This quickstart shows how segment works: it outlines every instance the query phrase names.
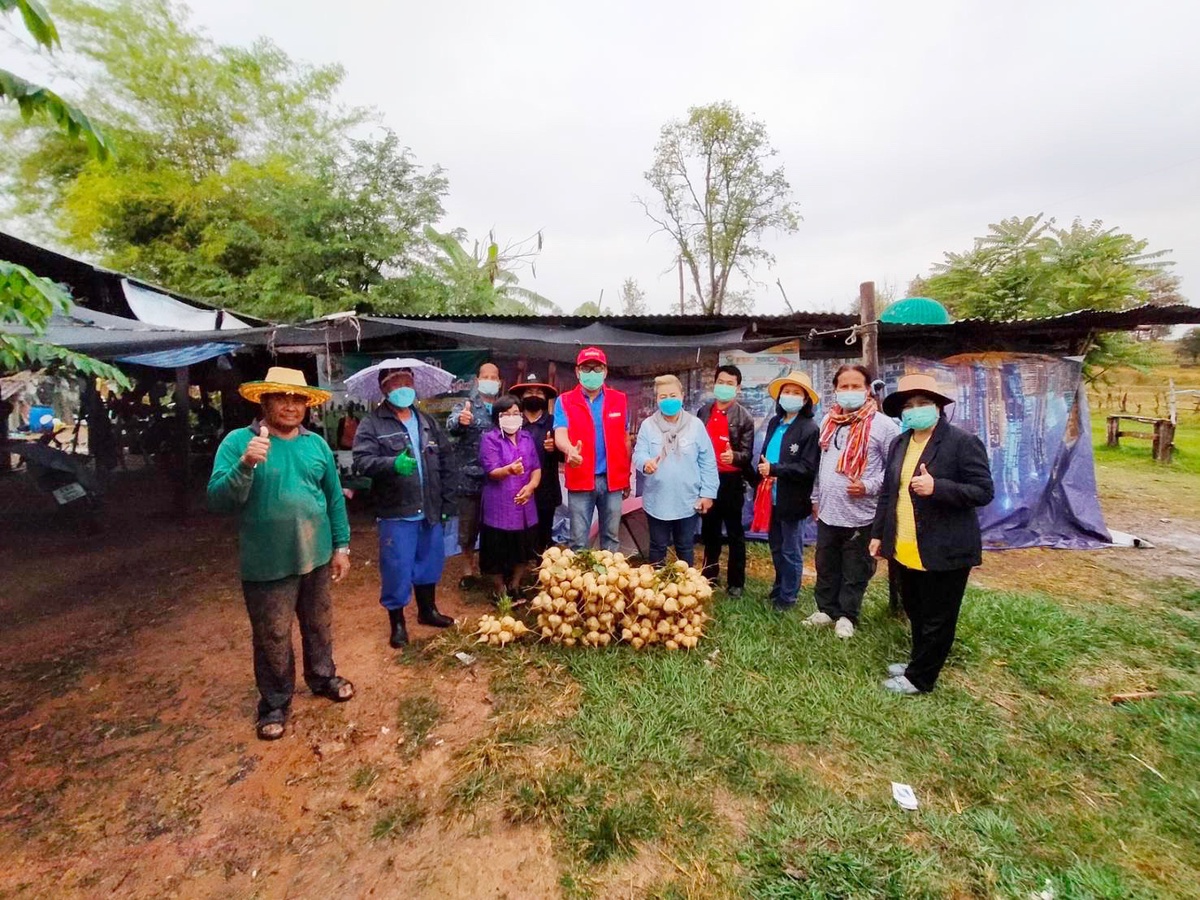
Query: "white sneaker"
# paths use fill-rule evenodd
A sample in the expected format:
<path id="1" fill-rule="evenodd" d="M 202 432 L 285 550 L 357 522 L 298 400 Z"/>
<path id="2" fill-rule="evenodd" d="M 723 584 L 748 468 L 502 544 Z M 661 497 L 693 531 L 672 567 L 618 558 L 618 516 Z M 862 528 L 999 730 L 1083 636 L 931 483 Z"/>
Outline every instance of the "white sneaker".
<path id="1" fill-rule="evenodd" d="M 847 618 L 842 617 L 837 620 L 835 627 L 835 633 L 838 638 L 845 639 L 853 637 L 855 630 L 854 624 Z"/>
<path id="2" fill-rule="evenodd" d="M 901 663 L 894 663 L 887 666 L 888 675 L 892 677 L 905 676 L 907 669 L 907 664 Z"/>
<path id="3" fill-rule="evenodd" d="M 882 687 L 891 692 L 903 695 L 917 695 L 920 691 L 903 675 L 899 675 L 888 679 L 882 682 Z"/>
<path id="4" fill-rule="evenodd" d="M 817 611 L 802 621 L 804 625 L 812 627 L 822 627 L 827 626 L 833 623 L 833 619 L 823 612 Z"/>

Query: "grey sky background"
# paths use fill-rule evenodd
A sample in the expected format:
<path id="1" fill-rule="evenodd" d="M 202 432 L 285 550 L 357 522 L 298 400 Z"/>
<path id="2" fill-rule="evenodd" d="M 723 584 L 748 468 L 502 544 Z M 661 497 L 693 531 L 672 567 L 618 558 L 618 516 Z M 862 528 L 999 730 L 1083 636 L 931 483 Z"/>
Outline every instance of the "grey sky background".
<path id="1" fill-rule="evenodd" d="M 655 311 L 667 311 L 678 297 L 673 248 L 633 202 L 662 124 L 696 105 L 726 98 L 765 122 L 805 218 L 798 233 L 770 241 L 778 263 L 758 270 L 758 311 L 785 311 L 774 280 L 780 278 L 797 309 L 848 309 L 862 280 L 890 283 L 901 297 L 909 280 L 1004 217 L 1045 212 L 1061 221 L 1096 218 L 1150 240 L 1152 249 L 1172 249 L 1185 295 L 1195 298 L 1200 280 L 1200 121 L 1200 6 L 1182 2 L 852 2 L 530 2 L 397 3 L 380 0 L 193 0 L 194 21 L 221 42 L 244 43 L 266 34 L 296 58 L 346 66 L 345 101 L 374 106 L 423 164 L 441 164 L 451 179 L 444 224 L 480 237 L 493 228 L 501 242 L 544 230 L 545 248 L 527 284 L 568 310 L 603 293 L 608 308 L 626 276 L 637 277 Z"/>

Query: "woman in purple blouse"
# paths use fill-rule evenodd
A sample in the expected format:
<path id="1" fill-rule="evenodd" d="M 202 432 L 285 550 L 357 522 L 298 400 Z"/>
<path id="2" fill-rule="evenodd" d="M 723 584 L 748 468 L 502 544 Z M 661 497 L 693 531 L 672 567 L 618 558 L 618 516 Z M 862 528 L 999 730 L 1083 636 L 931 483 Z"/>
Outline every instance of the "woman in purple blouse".
<path id="1" fill-rule="evenodd" d="M 494 576 L 497 594 L 507 593 L 514 598 L 528 564 L 536 555 L 537 533 L 537 512 L 533 497 L 541 477 L 539 454 L 532 438 L 522 426 L 524 420 L 518 399 L 511 395 L 503 395 L 493 402 L 492 419 L 498 427 L 484 434 L 480 446 L 480 460 L 487 477 L 482 492 L 480 543 L 480 566 L 483 573 Z"/>

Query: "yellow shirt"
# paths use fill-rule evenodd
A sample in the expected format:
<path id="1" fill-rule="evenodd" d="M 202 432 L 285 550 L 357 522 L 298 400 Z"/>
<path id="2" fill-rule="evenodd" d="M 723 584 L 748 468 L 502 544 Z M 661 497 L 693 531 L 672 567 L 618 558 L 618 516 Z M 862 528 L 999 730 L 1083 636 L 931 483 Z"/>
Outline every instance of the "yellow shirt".
<path id="1" fill-rule="evenodd" d="M 928 435 L 920 439 L 915 433 L 910 441 L 901 465 L 898 497 L 897 502 L 897 528 L 894 559 L 907 568 L 924 571 L 924 567 L 920 557 L 917 542 L 917 534 L 910 482 L 915 472 L 921 455 L 929 439 Z"/>

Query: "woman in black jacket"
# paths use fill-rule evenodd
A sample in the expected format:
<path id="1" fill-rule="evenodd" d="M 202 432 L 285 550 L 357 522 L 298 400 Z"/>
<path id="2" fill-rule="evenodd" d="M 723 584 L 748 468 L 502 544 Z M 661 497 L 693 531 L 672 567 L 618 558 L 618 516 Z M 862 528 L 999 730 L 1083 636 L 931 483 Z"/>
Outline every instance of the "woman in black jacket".
<path id="1" fill-rule="evenodd" d="M 971 567 L 980 565 L 982 545 L 977 509 L 990 503 L 995 494 L 987 454 L 979 438 L 949 424 L 944 417 L 944 406 L 954 401 L 941 390 L 932 376 L 919 374 L 901 377 L 897 390 L 882 402 L 886 415 L 900 416 L 907 429 L 890 447 L 869 550 L 875 558 L 886 558 L 899 572 L 903 605 L 911 623 L 912 649 L 909 664 L 890 664 L 883 688 L 903 695 L 931 692 L 952 647 L 960 608 Z"/>
<path id="2" fill-rule="evenodd" d="M 802 522 L 811 512 L 811 495 L 820 460 L 819 429 L 813 419 L 813 409 L 819 398 L 808 375 L 797 370 L 771 382 L 767 391 L 777 401 L 776 414 L 768 425 L 758 472 L 769 484 L 773 494 L 770 527 L 768 537 L 776 574 L 770 597 L 776 609 L 783 611 L 792 609 L 797 602 L 803 568 Z"/>

